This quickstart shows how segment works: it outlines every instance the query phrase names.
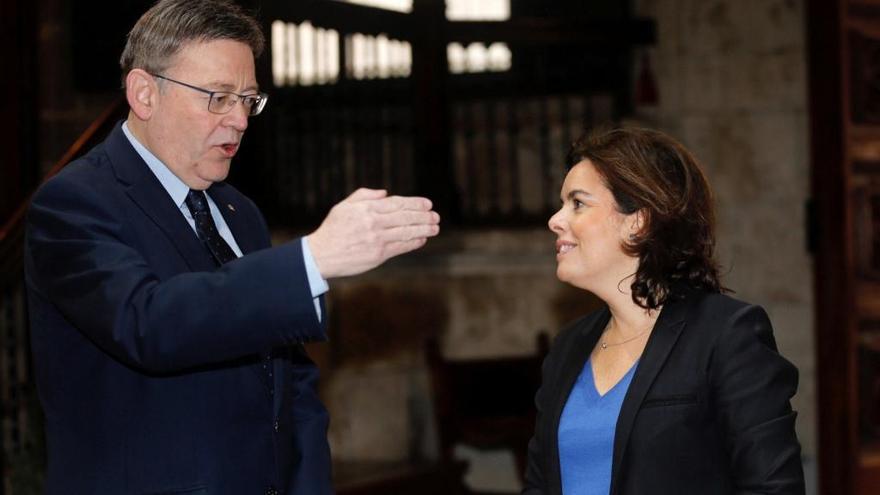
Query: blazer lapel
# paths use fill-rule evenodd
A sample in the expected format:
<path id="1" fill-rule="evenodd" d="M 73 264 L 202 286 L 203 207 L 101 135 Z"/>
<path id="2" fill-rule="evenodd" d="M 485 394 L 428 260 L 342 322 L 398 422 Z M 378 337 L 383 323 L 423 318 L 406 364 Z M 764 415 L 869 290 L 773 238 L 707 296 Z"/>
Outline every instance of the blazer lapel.
<path id="1" fill-rule="evenodd" d="M 552 409 L 547 412 L 553 420 L 545 423 L 550 427 L 544 432 L 545 438 L 554 439 L 548 443 L 553 449 L 549 457 L 553 464 L 549 471 L 552 475 L 551 480 L 556 489 L 550 493 L 562 493 L 558 449 L 558 443 L 555 439 L 558 434 L 559 424 L 563 410 L 573 387 L 591 353 L 610 318 L 610 310 L 606 307 L 589 320 L 584 322 L 578 336 L 566 350 L 566 355 L 562 359 L 563 367 L 559 374 L 559 381 Z"/>
<path id="2" fill-rule="evenodd" d="M 192 271 L 212 271 L 217 267 L 179 209 L 162 185 L 143 160 L 134 149 L 123 132 L 120 123 L 114 129 L 105 141 L 106 151 L 118 180 L 126 186 L 126 193 L 138 206 L 165 234 L 178 251 Z"/>
<path id="3" fill-rule="evenodd" d="M 613 449 L 611 494 L 617 493 L 617 487 L 621 462 L 625 454 L 628 441 L 636 416 L 647 393 L 678 339 L 685 324 L 684 319 L 687 301 L 679 300 L 667 303 L 662 310 L 647 343 L 621 407 L 617 422 Z"/>

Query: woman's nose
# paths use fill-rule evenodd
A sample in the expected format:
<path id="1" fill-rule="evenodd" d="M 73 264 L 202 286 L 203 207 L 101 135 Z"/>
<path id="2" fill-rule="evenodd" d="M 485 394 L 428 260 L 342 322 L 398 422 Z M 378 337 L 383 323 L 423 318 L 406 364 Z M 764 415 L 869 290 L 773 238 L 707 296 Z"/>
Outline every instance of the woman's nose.
<path id="1" fill-rule="evenodd" d="M 561 207 L 554 215 L 552 215 L 548 221 L 548 226 L 550 230 L 558 234 L 562 232 L 563 230 L 562 222 L 563 210 Z"/>

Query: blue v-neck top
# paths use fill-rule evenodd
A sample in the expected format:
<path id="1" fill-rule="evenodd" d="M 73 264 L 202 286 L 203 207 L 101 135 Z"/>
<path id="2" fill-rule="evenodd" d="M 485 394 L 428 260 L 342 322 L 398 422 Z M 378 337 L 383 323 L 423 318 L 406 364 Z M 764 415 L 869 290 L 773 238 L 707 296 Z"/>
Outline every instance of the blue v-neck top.
<path id="1" fill-rule="evenodd" d="M 570 393 L 560 419 L 558 433 L 558 441 L 563 495 L 607 495 L 610 491 L 612 458 L 615 430 L 622 403 L 632 379 L 638 362 L 604 395 L 599 394 L 596 387 L 590 358 L 588 359 Z"/>

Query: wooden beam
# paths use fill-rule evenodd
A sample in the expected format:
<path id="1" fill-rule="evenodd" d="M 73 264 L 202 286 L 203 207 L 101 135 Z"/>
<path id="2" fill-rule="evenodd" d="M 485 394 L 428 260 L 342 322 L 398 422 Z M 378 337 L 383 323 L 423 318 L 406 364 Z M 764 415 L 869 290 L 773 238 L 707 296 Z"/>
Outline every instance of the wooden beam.
<path id="1" fill-rule="evenodd" d="M 633 45 L 654 43 L 656 39 L 656 28 L 653 20 L 643 19 L 607 21 L 545 18 L 532 17 L 493 22 L 483 21 L 471 21 L 449 22 L 446 29 L 447 41 L 460 43 L 501 41 L 510 44 L 535 45 L 583 45 L 618 46 L 628 48 Z"/>
<path id="2" fill-rule="evenodd" d="M 266 2 L 261 9 L 260 16 L 266 22 L 270 23 L 275 20 L 298 23 L 309 21 L 316 26 L 337 30 L 341 33 L 359 33 L 372 35 L 385 34 L 391 38 L 405 40 L 410 40 L 413 36 L 413 18 L 410 14 L 337 1 L 317 0 L 298 0 L 287 2 Z"/>

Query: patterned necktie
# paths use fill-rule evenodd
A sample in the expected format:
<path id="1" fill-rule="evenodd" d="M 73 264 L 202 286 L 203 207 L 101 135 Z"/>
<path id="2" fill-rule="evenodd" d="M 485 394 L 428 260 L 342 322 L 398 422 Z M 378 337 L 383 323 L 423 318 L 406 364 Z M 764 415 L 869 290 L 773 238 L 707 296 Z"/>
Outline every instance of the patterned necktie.
<path id="1" fill-rule="evenodd" d="M 219 233 L 212 218 L 205 193 L 201 191 L 190 190 L 186 198 L 185 202 L 193 217 L 198 237 L 203 242 L 214 258 L 218 265 L 221 265 L 237 258 L 237 256 Z"/>
<path id="2" fill-rule="evenodd" d="M 193 217 L 196 228 L 197 235 L 211 253 L 218 266 L 238 258 L 236 255 L 219 233 L 211 215 L 206 195 L 203 191 L 190 190 L 185 201 Z M 274 394 L 274 386 L 272 380 L 272 352 L 262 352 L 260 356 L 259 364 L 262 369 L 261 375 L 271 394 Z"/>

